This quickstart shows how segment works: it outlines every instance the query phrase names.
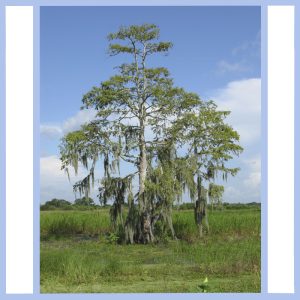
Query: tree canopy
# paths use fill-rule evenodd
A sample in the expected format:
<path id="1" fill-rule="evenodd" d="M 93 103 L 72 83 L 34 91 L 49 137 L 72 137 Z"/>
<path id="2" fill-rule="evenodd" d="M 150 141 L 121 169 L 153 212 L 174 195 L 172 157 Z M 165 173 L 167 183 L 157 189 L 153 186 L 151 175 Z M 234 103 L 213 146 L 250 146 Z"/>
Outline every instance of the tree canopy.
<path id="1" fill-rule="evenodd" d="M 43 204 L 40 207 L 41 210 L 58 209 L 65 209 L 70 207 L 71 205 L 72 204 L 68 201 L 63 199 L 58 199 L 54 198 L 54 199 L 47 201 Z"/>
<path id="2" fill-rule="evenodd" d="M 75 206 L 76 205 L 83 206 L 95 206 L 95 203 L 93 199 L 89 197 L 88 198 L 84 197 L 80 198 L 79 198 L 74 201 Z"/>
<path id="3" fill-rule="evenodd" d="M 121 64 L 116 75 L 96 86 L 83 96 L 82 109 L 94 108 L 97 112 L 93 121 L 82 126 L 80 130 L 69 133 L 63 138 L 60 147 L 62 167 L 68 174 L 70 167 L 74 168 L 76 175 L 80 164 L 88 171 L 86 177 L 76 183 L 73 188 L 88 197 L 95 182 L 94 174 L 97 164 L 101 163 L 104 171 L 99 186 L 99 201 L 104 204 L 112 200 L 111 218 L 116 227 L 121 229 L 125 242 L 141 242 L 146 243 L 155 241 L 155 224 L 159 220 L 165 224 L 175 238 L 175 234 L 172 224 L 172 208 L 174 201 L 180 201 L 184 192 L 188 191 L 191 199 L 196 201 L 204 182 L 213 181 L 219 173 L 225 181 L 228 175 L 236 175 L 239 168 L 230 168 L 227 163 L 242 151 L 239 141 L 239 135 L 225 120 L 230 111 L 219 111 L 213 101 L 204 101 L 195 93 L 185 91 L 182 87 L 175 86 L 168 70 L 163 67 L 151 67 L 147 65 L 149 56 L 168 52 L 172 47 L 172 43 L 167 41 L 159 41 L 159 28 L 152 24 L 138 25 L 122 27 L 116 32 L 108 35 L 110 56 L 125 55 L 131 58 L 131 62 Z M 120 167 L 121 161 L 134 167 L 134 171 L 121 176 Z M 124 203 L 128 203 L 128 212 L 124 218 Z"/>

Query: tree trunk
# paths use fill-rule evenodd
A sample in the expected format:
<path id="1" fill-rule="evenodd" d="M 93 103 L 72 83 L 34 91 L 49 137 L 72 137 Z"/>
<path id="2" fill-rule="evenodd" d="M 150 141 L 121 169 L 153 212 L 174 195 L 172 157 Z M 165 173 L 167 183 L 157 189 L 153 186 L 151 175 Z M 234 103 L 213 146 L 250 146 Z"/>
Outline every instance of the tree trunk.
<path id="1" fill-rule="evenodd" d="M 145 183 L 147 172 L 147 157 L 145 139 L 144 133 L 145 129 L 144 114 L 144 109 L 142 106 L 141 110 L 140 127 L 141 129 L 139 141 L 140 145 L 139 146 L 140 153 L 139 168 L 139 188 L 138 197 L 139 201 L 140 223 L 141 228 L 140 231 L 140 240 L 144 243 L 150 243 L 154 241 L 154 235 L 152 229 L 152 223 L 151 208 L 149 202 L 145 193 Z"/>
<path id="2" fill-rule="evenodd" d="M 177 238 L 175 234 L 175 231 L 173 226 L 172 217 L 172 213 L 170 210 L 170 213 L 167 217 L 167 221 L 170 231 L 171 229 L 172 238 L 176 240 Z"/>
<path id="3" fill-rule="evenodd" d="M 139 220 L 137 212 L 133 202 L 133 199 L 130 200 L 132 201 L 128 201 L 128 213 L 125 225 L 125 242 L 128 243 L 132 244 L 135 242 L 135 238 L 137 234 L 138 231 L 139 233 Z"/>
<path id="4" fill-rule="evenodd" d="M 146 148 L 145 146 L 144 135 L 143 133 L 143 138 L 140 139 L 140 148 L 139 146 L 140 152 L 139 171 L 139 203 L 142 211 L 144 211 L 147 205 L 147 203 L 145 195 L 145 184 L 147 168 Z"/>
<path id="5" fill-rule="evenodd" d="M 202 180 L 200 175 L 198 173 L 197 180 L 197 200 L 195 204 L 194 213 L 195 217 L 195 221 L 198 228 L 200 238 L 204 237 L 203 236 L 203 219 L 204 221 L 206 226 L 207 232 L 209 232 L 208 217 L 207 218 L 206 205 L 206 200 L 203 194 L 202 188 Z"/>

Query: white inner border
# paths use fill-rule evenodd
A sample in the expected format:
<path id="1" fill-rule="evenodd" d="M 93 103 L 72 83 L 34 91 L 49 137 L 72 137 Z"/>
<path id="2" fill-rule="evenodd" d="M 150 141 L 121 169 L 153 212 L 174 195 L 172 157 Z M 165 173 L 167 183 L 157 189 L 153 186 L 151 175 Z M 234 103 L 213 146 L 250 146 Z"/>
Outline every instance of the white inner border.
<path id="1" fill-rule="evenodd" d="M 29 293 L 33 293 L 33 6 L 6 6 L 6 292 L 10 294 Z"/>
<path id="2" fill-rule="evenodd" d="M 7 6 L 6 11 L 6 293 L 33 293 L 33 137 L 33 6 Z M 294 293 L 294 180 L 293 176 L 294 171 L 294 6 L 268 6 L 268 151 L 268 293 Z"/>
<path id="3" fill-rule="evenodd" d="M 268 6 L 268 293 L 294 293 L 294 6 Z"/>

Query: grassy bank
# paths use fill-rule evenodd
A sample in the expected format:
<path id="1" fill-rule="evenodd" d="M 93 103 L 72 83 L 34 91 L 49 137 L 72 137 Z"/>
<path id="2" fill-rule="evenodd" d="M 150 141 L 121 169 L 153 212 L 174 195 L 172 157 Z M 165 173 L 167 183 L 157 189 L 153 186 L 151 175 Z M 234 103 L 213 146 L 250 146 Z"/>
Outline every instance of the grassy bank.
<path id="1" fill-rule="evenodd" d="M 115 245 L 108 234 L 111 230 L 107 210 L 85 211 L 41 212 L 41 291 L 46 293 L 61 292 L 79 293 L 102 292 L 201 292 L 200 284 L 208 277 L 208 292 L 260 292 L 260 211 L 256 209 L 217 211 L 210 213 L 210 234 L 199 240 L 193 217 L 192 210 L 174 212 L 173 220 L 178 241 L 173 241 L 166 239 L 161 243 L 153 245 Z"/>

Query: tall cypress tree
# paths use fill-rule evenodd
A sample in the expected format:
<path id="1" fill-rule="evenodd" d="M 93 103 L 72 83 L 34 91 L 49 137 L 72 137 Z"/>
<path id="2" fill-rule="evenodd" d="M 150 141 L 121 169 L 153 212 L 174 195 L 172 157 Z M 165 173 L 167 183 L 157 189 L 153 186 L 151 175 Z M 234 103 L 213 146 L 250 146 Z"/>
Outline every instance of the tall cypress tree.
<path id="1" fill-rule="evenodd" d="M 167 53 L 172 46 L 172 43 L 159 41 L 159 28 L 151 23 L 139 26 L 121 27 L 118 32 L 108 35 L 110 56 L 125 54 L 131 58 L 130 63 L 124 63 L 118 67 L 118 73 L 90 90 L 82 99 L 83 104 L 82 109 L 94 108 L 97 112 L 94 120 L 82 126 L 81 130 L 69 133 L 64 137 L 60 146 L 62 167 L 67 173 L 70 166 L 74 168 L 77 174 L 79 162 L 89 171 L 88 175 L 74 185 L 74 191 L 78 191 L 88 196 L 94 183 L 94 171 L 98 160 L 103 162 L 104 173 L 99 189 L 99 199 L 104 203 L 112 199 L 111 218 L 113 223 L 122 228 L 124 240 L 131 243 L 138 242 L 148 243 L 155 241 L 155 224 L 159 220 L 175 235 L 172 223 L 172 206 L 175 200 L 180 199 L 185 189 L 189 190 L 191 198 L 194 199 L 201 187 L 195 177 L 210 181 L 221 171 L 225 179 L 228 174 L 235 175 L 239 169 L 226 167 L 226 162 L 243 150 L 238 144 L 239 134 L 223 121 L 230 112 L 218 111 L 215 103 L 202 101 L 198 95 L 175 86 L 168 70 L 163 67 L 149 68 L 147 63 L 150 56 L 161 53 Z M 135 166 L 135 171 L 120 177 L 120 160 Z M 128 212 L 124 219 L 123 205 L 128 203 Z M 132 184 L 138 181 L 136 195 Z"/>

